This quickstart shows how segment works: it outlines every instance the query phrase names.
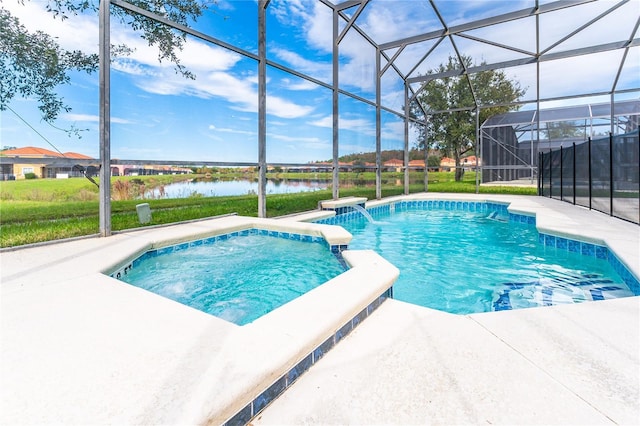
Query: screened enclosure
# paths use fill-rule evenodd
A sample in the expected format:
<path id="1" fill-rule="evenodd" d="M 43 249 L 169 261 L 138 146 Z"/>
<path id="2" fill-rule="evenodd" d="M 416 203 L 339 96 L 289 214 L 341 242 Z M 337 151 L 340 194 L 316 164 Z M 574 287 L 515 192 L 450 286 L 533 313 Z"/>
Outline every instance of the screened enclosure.
<path id="1" fill-rule="evenodd" d="M 536 182 L 538 178 L 539 154 L 583 144 L 590 139 L 602 139 L 610 134 L 615 135 L 626 134 L 637 131 L 640 120 L 640 99 L 613 103 L 588 104 L 537 110 L 527 110 L 511 112 L 491 117 L 481 125 L 479 144 L 479 151 L 482 163 L 481 182 L 525 180 Z"/>
<path id="2" fill-rule="evenodd" d="M 638 127 L 632 132 L 601 138 L 573 143 L 540 153 L 539 182 L 539 194 L 606 213 L 631 222 L 640 223 L 640 170 L 640 141 Z"/>
<path id="3" fill-rule="evenodd" d="M 463 113 L 471 117 L 472 137 L 465 137 L 466 154 L 477 156 L 478 183 L 519 179 L 538 180 L 539 153 L 609 134 L 620 135 L 637 129 L 640 110 L 640 3 L 632 0 L 512 1 L 471 2 L 464 0 L 299 0 L 220 1 L 210 4 L 197 19 L 182 19 L 175 2 L 102 0 L 98 12 L 87 10 L 64 21 L 52 18 L 43 3 L 1 4 L 33 29 L 53 34 L 67 47 L 100 54 L 99 75 L 73 72 L 68 85 L 61 85 L 59 92 L 72 109 L 57 120 L 57 128 L 82 127 L 82 139 L 68 137 L 41 121 L 34 100 L 11 102 L 11 113 L 3 114 L 2 143 L 13 146 L 50 144 L 62 151 L 83 152 L 96 160 L 82 165 L 99 167 L 101 183 L 124 170 L 224 168 L 255 173 L 258 217 L 268 216 L 268 176 L 275 171 L 326 174 L 333 199 L 353 185 L 373 185 L 376 197 L 427 190 L 430 150 L 449 157 L 445 142 L 430 127 L 438 115 Z M 185 40 L 175 54 L 190 76 L 185 76 L 168 57 L 161 57 L 142 26 L 130 24 L 136 19 Z M 484 94 L 480 83 L 497 71 L 523 90 L 520 96 L 507 102 Z M 419 101 L 432 84 L 458 85 L 466 94 L 444 108 Z M 111 234 L 111 187 L 100 185 L 100 235 Z M 125 45 L 132 49 L 129 55 L 114 55 L 113 45 Z M 504 108 L 508 111 L 481 121 L 479 117 Z M 3 174 L 13 160 L 2 158 Z M 441 68 L 451 58 L 453 67 Z"/>

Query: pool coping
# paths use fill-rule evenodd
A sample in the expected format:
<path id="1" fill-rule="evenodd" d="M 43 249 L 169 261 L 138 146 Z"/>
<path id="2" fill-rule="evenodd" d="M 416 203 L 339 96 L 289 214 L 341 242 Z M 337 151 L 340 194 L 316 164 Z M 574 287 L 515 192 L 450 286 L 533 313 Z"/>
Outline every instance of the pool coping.
<path id="1" fill-rule="evenodd" d="M 219 232 L 239 218 L 227 217 L 186 224 L 120 234 L 107 238 L 86 239 L 3 253 L 1 275 L 2 379 L 0 423 L 224 423 L 248 404 L 234 397 L 250 388 L 257 395 L 270 387 L 328 339 L 309 339 L 308 323 L 333 337 L 345 323 L 356 317 L 383 293 L 383 289 L 393 281 L 394 268 L 374 253 L 344 252 L 359 269 L 344 282 L 336 281 L 327 289 L 311 295 L 313 310 L 307 311 L 307 303 L 286 305 L 273 316 L 273 321 L 256 321 L 250 326 L 239 327 L 141 290 L 128 287 L 100 272 L 117 265 L 123 251 L 141 253 L 157 241 L 183 241 L 196 235 Z M 639 258 L 640 238 L 638 226 L 554 200 L 538 197 L 455 194 L 415 194 L 368 202 L 367 207 L 403 199 L 487 200 L 510 203 L 510 211 L 536 215 L 539 230 L 555 235 L 573 236 L 583 232 L 587 240 L 606 244 L 637 277 L 640 272 Z M 349 305 L 351 310 L 341 319 L 327 319 L 325 313 L 335 309 L 337 304 Z M 294 224 L 296 217 L 268 220 L 284 227 L 306 227 L 304 223 Z M 291 352 L 300 357 L 280 372 L 273 372 L 273 364 L 283 365 L 282 357 L 292 359 Z M 333 297 L 335 289 L 358 282 L 344 299 Z M 311 318 L 310 322 L 291 321 L 293 315 Z M 510 318 L 524 317 L 528 313 L 511 311 Z M 297 219 L 313 217 L 317 212 L 308 212 Z M 379 262 L 375 267 L 363 266 L 368 262 Z M 244 401 L 254 401 L 255 397 L 245 395 Z M 368 260 L 360 265 L 359 255 Z M 447 328 L 446 320 L 439 326 Z"/>
<path id="2" fill-rule="evenodd" d="M 340 254 L 350 269 L 309 292 L 244 326 L 235 325 L 117 280 L 114 276 L 136 258 L 149 250 L 183 244 L 187 241 L 251 229 L 262 229 L 274 233 L 321 236 L 332 250 L 342 251 L 352 236 L 341 227 L 292 221 L 229 216 L 200 222 L 119 234 L 109 238 L 80 240 L 10 252 L 2 255 L 2 408 L 0 418 L 2 424 L 30 422 L 46 419 L 67 423 L 106 422 L 165 424 L 223 423 L 231 419 L 231 424 L 244 416 L 249 405 L 251 417 L 277 396 L 331 347 L 352 330 L 385 300 L 398 274 L 398 269 L 372 251 L 345 251 Z M 83 392 L 91 375 L 104 395 Z M 67 400 L 85 399 L 85 406 L 68 407 Z M 51 342 L 42 333 L 51 326 L 57 330 Z M 106 328 L 109 342 L 96 342 L 104 333 L 93 333 Z M 199 347 L 194 353 L 173 347 L 176 342 L 187 348 Z M 110 400 L 110 407 L 96 407 L 101 397 Z M 133 391 L 125 397 L 115 394 L 123 388 Z M 46 358 L 39 359 L 44 340 Z M 45 384 L 50 381 L 50 386 L 61 386 L 56 393 Z M 82 353 L 86 359 L 76 359 L 74 352 Z M 39 386 L 48 389 L 45 396 L 38 391 Z M 133 383 L 145 384 L 135 391 Z M 153 369 L 161 380 L 150 376 Z M 39 362 L 24 362 L 35 357 Z M 115 411 L 121 412 L 113 421 Z"/>

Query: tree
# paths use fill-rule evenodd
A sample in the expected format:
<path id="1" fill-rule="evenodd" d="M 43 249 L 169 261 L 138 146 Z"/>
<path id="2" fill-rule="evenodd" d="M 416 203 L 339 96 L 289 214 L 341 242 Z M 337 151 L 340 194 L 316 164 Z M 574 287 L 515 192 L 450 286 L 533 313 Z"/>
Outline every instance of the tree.
<path id="1" fill-rule="evenodd" d="M 460 62 L 457 58 L 449 57 L 447 62 L 428 72 L 426 75 L 448 73 L 452 76 L 429 80 L 423 87 L 410 108 L 412 117 L 426 121 L 426 125 L 419 125 L 419 148 L 438 149 L 447 156 L 454 158 L 456 166 L 455 181 L 462 180 L 463 170 L 460 166 L 463 155 L 474 149 L 476 137 L 476 123 L 475 112 L 480 106 L 480 123 L 494 115 L 517 109 L 515 106 L 506 105 L 518 100 L 525 92 L 517 82 L 509 80 L 502 70 L 492 70 L 463 75 L 455 75 L 457 70 L 470 68 L 473 64 L 472 59 L 463 55 Z"/>
<path id="2" fill-rule="evenodd" d="M 548 140 L 558 140 L 576 138 L 584 136 L 584 126 L 580 127 L 576 126 L 575 122 L 571 121 L 559 121 L 555 122 L 549 122 L 545 125 L 544 129 L 541 129 L 541 133 L 546 135 Z"/>
<path id="3" fill-rule="evenodd" d="M 77 70 L 92 73 L 98 69 L 98 55 L 79 51 L 66 51 L 49 35 L 41 31 L 31 33 L 5 8 L 0 7 L 0 89 L 0 111 L 6 110 L 10 102 L 15 96 L 36 98 L 44 121 L 52 123 L 62 111 L 71 111 L 56 91 L 58 85 L 70 83 L 70 71 Z M 118 7 L 113 6 L 110 13 L 120 22 L 142 32 L 142 37 L 147 40 L 150 46 L 157 46 L 159 61 L 168 60 L 174 63 L 176 72 L 188 78 L 196 78 L 180 62 L 177 54 L 183 47 L 186 40 L 186 33 L 175 30 L 161 23 Z M 150 11 L 177 23 L 185 25 L 201 16 L 207 5 L 197 0 L 129 0 L 129 3 Z M 98 12 L 99 0 L 48 0 L 46 9 L 57 18 L 65 20 L 79 13 Z M 112 46 L 111 51 L 114 56 L 130 54 L 131 50 L 125 46 Z"/>

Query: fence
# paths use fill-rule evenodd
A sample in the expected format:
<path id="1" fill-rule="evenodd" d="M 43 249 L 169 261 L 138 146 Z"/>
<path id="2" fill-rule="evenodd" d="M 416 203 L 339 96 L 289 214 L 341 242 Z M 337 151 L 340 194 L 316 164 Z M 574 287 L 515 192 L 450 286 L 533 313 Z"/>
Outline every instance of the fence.
<path id="1" fill-rule="evenodd" d="M 546 196 L 606 213 L 625 220 L 640 224 L 640 139 L 638 129 L 630 133 L 591 140 L 590 138 L 585 142 L 539 154 L 538 195 Z"/>

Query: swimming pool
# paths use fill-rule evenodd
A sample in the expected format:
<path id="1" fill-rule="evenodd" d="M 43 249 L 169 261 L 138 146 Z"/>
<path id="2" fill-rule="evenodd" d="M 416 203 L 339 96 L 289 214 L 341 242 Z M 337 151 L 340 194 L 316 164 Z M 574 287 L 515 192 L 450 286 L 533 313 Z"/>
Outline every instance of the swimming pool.
<path id="1" fill-rule="evenodd" d="M 339 257 L 333 254 L 325 240 L 319 237 L 258 229 L 250 229 L 149 251 L 134 261 L 119 278 L 125 282 L 239 325 L 247 324 L 344 272 L 345 266 Z"/>
<path id="2" fill-rule="evenodd" d="M 509 213 L 506 204 L 482 202 L 431 201 L 407 201 L 379 206 L 368 210 L 373 220 L 367 220 L 360 212 L 342 207 L 341 214 L 320 222 L 341 225 L 354 235 L 348 249 L 373 249 L 400 269 L 400 275 L 393 288 L 393 298 L 403 301 L 456 314 L 466 314 L 580 302 L 638 295 L 638 281 L 627 271 L 607 248 L 599 245 L 539 234 L 535 226 L 535 217 Z"/>

